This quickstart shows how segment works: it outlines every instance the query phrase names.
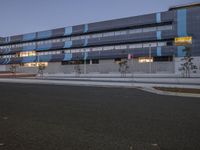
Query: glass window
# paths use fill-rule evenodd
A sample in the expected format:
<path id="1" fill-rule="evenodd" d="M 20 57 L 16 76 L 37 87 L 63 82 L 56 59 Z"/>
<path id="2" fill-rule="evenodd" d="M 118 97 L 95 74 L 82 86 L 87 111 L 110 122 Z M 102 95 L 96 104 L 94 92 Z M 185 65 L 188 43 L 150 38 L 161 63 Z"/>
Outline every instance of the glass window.
<path id="1" fill-rule="evenodd" d="M 123 35 L 127 34 L 127 31 L 116 31 L 115 33 L 116 37 L 118 35 Z"/>
<path id="2" fill-rule="evenodd" d="M 63 42 L 65 42 L 67 38 L 63 38 L 62 41 Z"/>
<path id="3" fill-rule="evenodd" d="M 150 47 L 150 43 L 144 43 L 143 46 L 143 48 Z"/>
<path id="4" fill-rule="evenodd" d="M 142 29 L 132 29 L 130 30 L 129 31 L 130 34 L 138 33 L 142 33 Z"/>
<path id="5" fill-rule="evenodd" d="M 121 49 L 127 49 L 127 45 L 121 45 Z"/>
<path id="6" fill-rule="evenodd" d="M 91 37 L 89 35 L 85 35 L 85 38 L 88 39 Z"/>
<path id="7" fill-rule="evenodd" d="M 92 51 L 101 51 L 102 49 L 102 47 L 95 47 L 97 48 L 92 48 Z"/>
<path id="8" fill-rule="evenodd" d="M 71 53 L 76 53 L 76 51 L 77 50 L 73 49 L 72 48 Z"/>
<path id="9" fill-rule="evenodd" d="M 103 33 L 103 37 L 114 36 L 114 32 L 106 32 L 108 33 Z"/>
<path id="10" fill-rule="evenodd" d="M 167 45 L 166 42 L 158 42 L 158 46 L 166 46 Z"/>
<path id="11" fill-rule="evenodd" d="M 121 46 L 115 46 L 115 49 L 121 49 Z"/>
<path id="12" fill-rule="evenodd" d="M 172 25 L 167 25 L 163 26 L 159 26 L 158 25 L 157 30 L 163 31 L 161 30 L 172 30 Z"/>
<path id="13" fill-rule="evenodd" d="M 121 31 L 121 35 L 123 35 L 127 34 L 127 31 Z"/>
<path id="14" fill-rule="evenodd" d="M 142 48 L 143 45 L 141 44 L 135 44 L 135 48 Z"/>
<path id="15" fill-rule="evenodd" d="M 103 50 L 110 50 L 114 49 L 114 46 L 107 46 L 103 47 Z"/>
<path id="16" fill-rule="evenodd" d="M 94 34 L 90 37 L 95 38 L 103 37 L 102 36 L 102 34 Z"/>
<path id="17" fill-rule="evenodd" d="M 85 50 L 84 48 L 85 52 L 89 52 L 90 50 L 90 48 L 85 48 Z"/>
<path id="18" fill-rule="evenodd" d="M 140 57 L 138 60 L 139 63 L 146 63 L 153 62 L 153 58 L 145 57 Z"/>
<path id="19" fill-rule="evenodd" d="M 63 52 L 67 53 L 71 53 L 70 50 L 66 50 Z"/>
<path id="20" fill-rule="evenodd" d="M 127 45 L 119 45 L 114 47 L 116 48 L 114 49 L 126 49 L 127 47 Z"/>
<path id="21" fill-rule="evenodd" d="M 153 43 L 144 43 L 143 45 L 144 49 L 146 47 L 156 47 L 157 45 L 157 43 L 155 42 Z"/>
<path id="22" fill-rule="evenodd" d="M 146 28 L 143 28 L 143 32 L 149 32 L 156 31 L 156 27 L 150 27 Z"/>
<path id="23" fill-rule="evenodd" d="M 80 38 L 80 36 L 74 36 L 76 37 L 71 37 L 71 40 L 79 40 Z"/>

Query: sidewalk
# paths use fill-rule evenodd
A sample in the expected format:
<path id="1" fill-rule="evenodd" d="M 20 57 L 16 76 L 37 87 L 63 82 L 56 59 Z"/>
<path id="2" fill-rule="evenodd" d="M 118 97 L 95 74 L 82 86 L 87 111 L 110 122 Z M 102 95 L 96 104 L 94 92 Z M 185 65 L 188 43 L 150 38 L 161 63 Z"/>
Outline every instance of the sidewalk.
<path id="1" fill-rule="evenodd" d="M 160 77 L 158 78 L 181 78 L 182 76 L 178 74 L 169 74 L 163 73 L 163 74 L 161 73 L 157 74 L 153 73 L 155 74 L 148 74 L 140 73 L 142 74 L 136 73 L 127 73 L 125 78 L 129 78 L 136 77 L 145 78 L 149 77 L 154 78 Z M 95 73 L 81 74 L 77 75 L 81 78 L 121 78 L 122 75 L 119 73 L 111 73 L 113 72 L 105 74 Z M 77 76 L 75 73 L 67 74 L 62 73 L 52 74 L 45 73 L 44 76 L 46 77 L 50 77 L 67 78 L 73 78 Z M 200 78 L 200 74 L 194 74 L 190 77 Z"/>

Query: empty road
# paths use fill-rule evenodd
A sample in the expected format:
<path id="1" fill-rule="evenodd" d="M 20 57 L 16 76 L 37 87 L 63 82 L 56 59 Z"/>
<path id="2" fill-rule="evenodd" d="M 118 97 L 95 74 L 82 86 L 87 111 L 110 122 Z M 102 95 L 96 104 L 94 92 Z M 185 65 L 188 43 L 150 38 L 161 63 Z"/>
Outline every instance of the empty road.
<path id="1" fill-rule="evenodd" d="M 146 150 L 196 150 L 200 149 L 200 99 L 196 98 L 189 98 L 170 96 L 163 96 L 145 92 L 136 89 L 116 88 L 107 88 L 68 86 L 42 85 L 16 84 L 12 84 L 0 83 L 0 150 L 141 150 L 146 148 Z"/>

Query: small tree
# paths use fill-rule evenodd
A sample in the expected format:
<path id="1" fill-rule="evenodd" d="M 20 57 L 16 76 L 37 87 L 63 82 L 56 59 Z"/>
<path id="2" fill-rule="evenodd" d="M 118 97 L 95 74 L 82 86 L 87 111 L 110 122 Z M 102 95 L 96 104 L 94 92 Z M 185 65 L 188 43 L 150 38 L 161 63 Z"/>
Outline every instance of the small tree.
<path id="1" fill-rule="evenodd" d="M 129 68 L 128 63 L 128 61 L 126 60 L 119 62 L 119 72 L 121 73 L 121 77 L 126 77 L 126 74 Z"/>
<path id="2" fill-rule="evenodd" d="M 11 72 L 14 78 L 16 78 L 17 66 L 18 65 L 12 64 L 9 69 L 10 69 Z"/>
<path id="3" fill-rule="evenodd" d="M 38 73 L 43 79 L 44 71 L 46 68 L 45 64 L 39 63 L 38 66 Z"/>
<path id="4" fill-rule="evenodd" d="M 196 73 L 197 67 L 198 66 L 194 65 L 193 60 L 195 58 L 192 58 L 191 53 L 191 47 L 188 46 L 187 48 L 186 46 L 184 50 L 185 54 L 184 58 L 181 59 L 182 63 L 180 69 L 179 67 L 179 71 L 182 71 L 183 72 L 183 76 L 186 77 L 190 77 L 191 72 L 194 73 Z"/>

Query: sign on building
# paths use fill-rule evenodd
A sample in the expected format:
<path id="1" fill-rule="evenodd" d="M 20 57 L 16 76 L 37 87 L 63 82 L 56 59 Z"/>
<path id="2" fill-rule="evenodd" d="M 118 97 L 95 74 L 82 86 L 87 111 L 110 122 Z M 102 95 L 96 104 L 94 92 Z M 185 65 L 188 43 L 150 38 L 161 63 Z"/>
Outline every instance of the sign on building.
<path id="1" fill-rule="evenodd" d="M 179 37 L 175 38 L 175 45 L 178 46 L 183 46 L 187 45 L 192 44 L 192 37 L 191 36 L 188 36 L 184 37 Z"/>

